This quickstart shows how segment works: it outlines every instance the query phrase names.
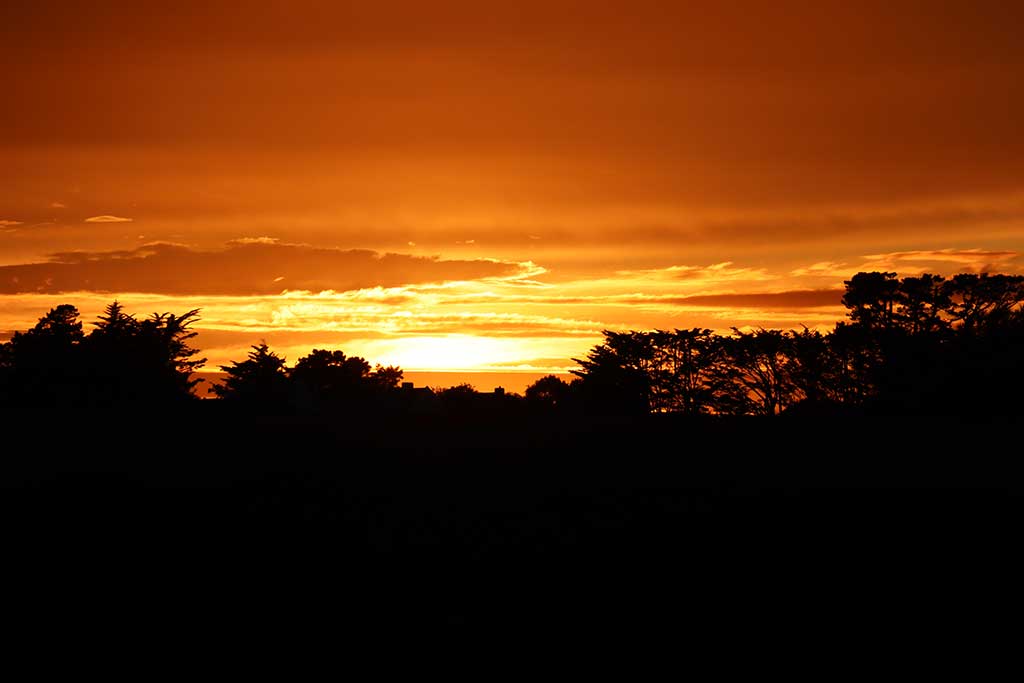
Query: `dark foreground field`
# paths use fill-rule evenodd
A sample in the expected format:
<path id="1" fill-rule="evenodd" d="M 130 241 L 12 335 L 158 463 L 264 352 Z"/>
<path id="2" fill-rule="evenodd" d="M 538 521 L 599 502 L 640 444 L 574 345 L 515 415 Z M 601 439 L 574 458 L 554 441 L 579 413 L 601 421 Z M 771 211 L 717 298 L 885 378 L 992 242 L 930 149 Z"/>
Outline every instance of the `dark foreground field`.
<path id="1" fill-rule="evenodd" d="M 895 608 L 948 610 L 957 604 L 999 601 L 1007 574 L 1014 571 L 1021 526 L 1020 424 L 1014 420 L 889 419 L 696 421 L 657 416 L 642 420 L 597 420 L 564 424 L 409 420 L 400 423 L 287 418 L 245 418 L 199 413 L 173 419 L 24 417 L 7 421 L 0 479 L 7 568 L 44 593 L 105 599 L 128 590 L 142 606 L 187 604 L 193 598 L 244 604 L 253 609 L 323 605 L 375 619 L 597 619 L 614 615 L 692 619 L 710 604 L 719 616 L 743 609 L 770 615 L 800 609 L 835 612 Z"/>

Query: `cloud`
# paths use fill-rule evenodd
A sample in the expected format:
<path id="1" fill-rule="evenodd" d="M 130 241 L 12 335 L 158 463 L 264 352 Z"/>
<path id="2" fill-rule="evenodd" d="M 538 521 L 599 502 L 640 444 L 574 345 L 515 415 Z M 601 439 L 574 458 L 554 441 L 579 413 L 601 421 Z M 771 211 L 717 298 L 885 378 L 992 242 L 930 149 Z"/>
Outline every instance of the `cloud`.
<path id="1" fill-rule="evenodd" d="M 995 251 L 979 249 L 942 249 L 938 250 L 923 250 L 892 252 L 880 254 L 866 255 L 867 260 L 882 263 L 918 262 L 928 262 L 951 263 L 974 267 L 988 266 L 1007 262 L 1018 257 L 1020 253 L 1016 251 Z"/>
<path id="2" fill-rule="evenodd" d="M 714 307 L 760 308 L 776 309 L 813 308 L 841 305 L 841 300 L 844 290 L 838 289 L 817 289 L 813 290 L 798 290 L 768 293 L 698 295 L 677 298 L 671 302 L 683 305 L 692 305 Z"/>
<path id="3" fill-rule="evenodd" d="M 738 307 L 743 308 L 756 307 L 786 309 L 838 306 L 844 289 L 809 289 L 787 291 L 752 293 L 730 293 L 701 295 L 645 294 L 640 293 L 584 296 L 523 296 L 488 293 L 457 295 L 446 297 L 436 303 L 447 305 L 498 305 L 519 304 L 569 306 L 585 305 L 605 307 L 610 306 L 666 306 L 689 307 Z"/>
<path id="4" fill-rule="evenodd" d="M 6 220 L 0 220 L 0 227 L 11 227 L 21 225 L 24 223 L 20 221 Z"/>
<path id="5" fill-rule="evenodd" d="M 862 263 L 854 265 L 843 262 L 825 261 L 791 271 L 792 275 L 798 277 L 848 277 L 858 272 L 893 271 L 902 276 L 912 276 L 927 272 L 946 274 L 953 272 L 986 272 L 998 270 L 1005 272 L 1019 271 L 1020 267 L 1012 262 L 1021 257 L 1021 252 L 1010 250 L 962 249 L 947 248 L 943 249 L 900 251 L 865 255 Z"/>
<path id="6" fill-rule="evenodd" d="M 314 292 L 329 290 L 337 292 L 404 285 L 476 280 L 512 281 L 544 271 L 530 262 L 515 262 L 490 259 L 454 260 L 361 250 L 346 250 L 260 241 L 233 242 L 222 250 L 202 251 L 178 244 L 153 243 L 132 250 L 99 252 L 64 252 L 51 254 L 49 262 L 0 266 L 0 293 L 51 293 L 81 291 L 106 292 L 142 292 L 178 295 L 274 295 L 287 289 Z"/>
<path id="7" fill-rule="evenodd" d="M 791 275 L 798 277 L 826 277 L 843 276 L 851 274 L 850 269 L 851 267 L 844 263 L 832 261 L 825 261 L 815 263 L 809 266 L 792 270 Z"/>
<path id="8" fill-rule="evenodd" d="M 50 204 L 50 208 L 61 209 L 66 208 L 66 204 L 65 204 L 61 202 L 55 201 Z"/>
<path id="9" fill-rule="evenodd" d="M 100 215 L 86 218 L 84 222 L 89 223 L 120 223 L 133 222 L 134 219 L 112 215 Z"/>
<path id="10" fill-rule="evenodd" d="M 412 335 L 432 335 L 442 333 L 464 333 L 481 335 L 491 337 L 543 337 L 547 336 L 570 337 L 596 337 L 600 335 L 601 330 L 617 326 L 604 323 L 598 321 L 508 313 L 463 313 L 452 315 L 418 314 L 411 320 L 402 320 L 400 329 L 403 334 Z"/>
<path id="11" fill-rule="evenodd" d="M 258 237 L 245 237 L 232 240 L 227 243 L 230 245 L 262 244 L 276 244 L 280 242 L 279 238 L 264 236 Z"/>
<path id="12" fill-rule="evenodd" d="M 618 276 L 645 277 L 672 280 L 704 280 L 714 282 L 732 280 L 761 280 L 772 279 L 763 268 L 736 268 L 731 260 L 705 266 L 698 266 L 678 265 L 657 269 L 625 270 L 615 272 Z"/>

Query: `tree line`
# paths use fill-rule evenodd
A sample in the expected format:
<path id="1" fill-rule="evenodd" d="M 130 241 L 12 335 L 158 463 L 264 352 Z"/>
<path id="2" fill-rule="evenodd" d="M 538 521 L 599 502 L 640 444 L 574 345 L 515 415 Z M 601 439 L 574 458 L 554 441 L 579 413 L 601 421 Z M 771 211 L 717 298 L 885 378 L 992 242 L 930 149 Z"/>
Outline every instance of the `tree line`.
<path id="1" fill-rule="evenodd" d="M 622 413 L 673 412 L 688 414 L 773 415 L 789 410 L 807 413 L 942 414 L 1019 412 L 1024 376 L 1024 277 L 998 274 L 960 274 L 948 279 L 932 274 L 900 278 L 893 272 L 861 272 L 846 281 L 842 299 L 849 317 L 824 334 L 816 330 L 736 329 L 729 336 L 698 328 L 636 332 L 604 332 L 604 343 L 592 349 L 585 359 L 573 359 L 579 364 L 577 392 L 586 409 Z"/>
<path id="2" fill-rule="evenodd" d="M 395 412 L 421 410 L 471 415 L 489 412 L 564 415 L 637 415 L 655 412 L 691 415 L 866 414 L 979 414 L 1020 412 L 1024 371 L 1024 276 L 996 274 L 925 275 L 900 278 L 892 272 L 861 272 L 846 281 L 842 302 L 848 310 L 848 318 L 826 334 L 816 330 L 736 329 L 726 336 L 704 328 L 603 333 L 604 340 L 576 363 L 571 383 L 553 375 L 538 380 L 521 395 L 481 394 L 468 384 L 437 391 L 414 391 L 401 386 L 402 369 L 369 364 L 364 358 L 317 348 L 290 367 L 264 343 L 252 347 L 246 358 L 220 367 L 226 378 L 210 391 L 224 405 L 262 413 Z M 195 400 L 196 373 L 206 362 L 191 345 L 199 309 L 180 315 L 160 312 L 139 321 L 114 301 L 85 334 L 76 307 L 64 304 L 49 311 L 35 326 L 0 345 L 0 403 L 8 407 L 82 409 L 182 405 Z"/>

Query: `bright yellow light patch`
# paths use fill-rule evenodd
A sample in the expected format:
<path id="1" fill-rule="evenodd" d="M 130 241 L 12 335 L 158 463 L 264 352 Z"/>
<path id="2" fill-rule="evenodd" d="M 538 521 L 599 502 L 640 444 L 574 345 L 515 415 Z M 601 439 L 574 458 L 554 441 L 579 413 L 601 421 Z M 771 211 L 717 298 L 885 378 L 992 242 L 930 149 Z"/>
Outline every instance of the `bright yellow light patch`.
<path id="1" fill-rule="evenodd" d="M 377 347 L 375 355 L 382 364 L 411 369 L 451 370 L 462 370 L 489 367 L 522 359 L 522 342 L 514 340 L 455 334 L 446 336 L 412 337 L 379 341 L 368 344 Z"/>

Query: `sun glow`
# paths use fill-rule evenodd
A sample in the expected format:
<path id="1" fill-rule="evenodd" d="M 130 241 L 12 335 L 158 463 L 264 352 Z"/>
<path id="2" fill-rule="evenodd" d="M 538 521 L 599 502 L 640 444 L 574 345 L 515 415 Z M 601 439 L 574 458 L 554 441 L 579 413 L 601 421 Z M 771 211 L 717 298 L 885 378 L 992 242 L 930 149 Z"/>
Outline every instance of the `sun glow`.
<path id="1" fill-rule="evenodd" d="M 412 370 L 466 370 L 499 366 L 523 358 L 522 344 L 518 340 L 494 338 L 457 334 L 442 336 L 409 337 L 398 339 L 369 342 L 374 348 L 374 356 L 382 364 L 393 365 Z"/>

